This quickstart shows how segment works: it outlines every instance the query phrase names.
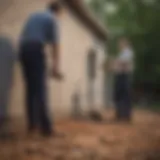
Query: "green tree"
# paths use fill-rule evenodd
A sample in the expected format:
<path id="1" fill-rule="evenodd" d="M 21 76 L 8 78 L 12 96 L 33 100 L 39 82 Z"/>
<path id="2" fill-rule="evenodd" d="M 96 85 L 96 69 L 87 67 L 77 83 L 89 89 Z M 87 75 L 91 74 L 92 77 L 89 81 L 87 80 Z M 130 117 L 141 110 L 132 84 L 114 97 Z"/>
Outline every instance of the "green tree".
<path id="1" fill-rule="evenodd" d="M 115 48 L 116 41 L 117 37 L 122 36 L 120 35 L 125 35 L 129 37 L 133 43 L 136 55 L 136 59 L 135 84 L 136 88 L 140 87 L 144 89 L 146 93 L 157 93 L 154 95 L 160 95 L 160 20 L 159 22 L 160 16 L 160 0 L 90 0 L 89 3 L 91 7 L 95 12 L 95 13 L 104 23 L 109 31 L 110 35 L 109 34 L 110 39 L 111 49 L 110 53 L 113 53 L 112 48 Z"/>

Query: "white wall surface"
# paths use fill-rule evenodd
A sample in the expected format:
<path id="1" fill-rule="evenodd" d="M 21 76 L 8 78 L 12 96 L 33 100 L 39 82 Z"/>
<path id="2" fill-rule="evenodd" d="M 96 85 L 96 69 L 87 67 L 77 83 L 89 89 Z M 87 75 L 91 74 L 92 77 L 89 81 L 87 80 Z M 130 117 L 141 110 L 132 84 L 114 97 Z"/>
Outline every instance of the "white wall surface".
<path id="1" fill-rule="evenodd" d="M 55 116 L 69 115 L 72 110 L 72 101 L 71 99 L 73 94 L 77 89 L 81 94 L 81 99 L 82 109 L 85 111 L 89 109 L 88 105 L 87 96 L 87 70 L 86 72 L 87 64 L 87 55 L 90 49 L 95 46 L 94 38 L 92 34 L 85 28 L 83 24 L 78 21 L 71 13 L 66 10 L 65 15 L 64 13 L 60 20 L 61 59 L 61 70 L 65 77 L 64 81 L 58 82 L 54 80 L 49 77 L 47 78 L 49 93 L 49 101 L 50 113 L 54 113 Z M 13 38 L 14 42 L 17 42 L 19 36 L 25 21 L 29 15 L 32 12 L 44 9 L 46 3 L 42 0 L 16 0 L 15 6 L 9 7 L 3 15 L 0 21 L 0 33 L 5 33 L 9 35 Z M 14 81 L 10 103 L 10 111 L 12 115 L 24 115 L 24 87 L 23 80 L 19 63 L 17 63 L 15 67 Z M 102 47 L 99 47 L 97 53 L 98 57 L 97 74 L 95 85 L 96 94 L 95 95 L 95 105 L 102 106 L 103 101 L 102 100 L 103 79 L 103 74 L 101 69 L 101 65 L 104 58 L 104 53 Z M 47 53 L 48 61 L 48 69 L 51 64 L 51 58 L 49 53 Z"/>

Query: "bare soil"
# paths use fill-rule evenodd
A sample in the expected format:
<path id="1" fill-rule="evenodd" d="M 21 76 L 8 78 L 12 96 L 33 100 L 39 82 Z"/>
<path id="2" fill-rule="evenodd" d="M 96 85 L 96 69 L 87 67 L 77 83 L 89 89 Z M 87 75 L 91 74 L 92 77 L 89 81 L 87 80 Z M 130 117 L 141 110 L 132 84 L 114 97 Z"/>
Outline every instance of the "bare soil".
<path id="1" fill-rule="evenodd" d="M 55 122 L 55 126 L 57 131 L 63 134 L 61 137 L 53 137 L 48 139 L 40 137 L 38 134 L 30 137 L 26 134 L 25 126 L 22 120 L 17 120 L 12 122 L 12 129 L 17 137 L 15 139 L 8 141 L 4 141 L 0 142 L 0 160 L 160 160 L 160 115 L 146 111 L 135 111 L 132 124 L 119 123 L 115 123 L 111 121 L 112 116 L 112 112 L 103 113 L 104 119 L 102 122 L 95 122 L 88 120 L 77 120 L 69 119 L 59 120 Z"/>

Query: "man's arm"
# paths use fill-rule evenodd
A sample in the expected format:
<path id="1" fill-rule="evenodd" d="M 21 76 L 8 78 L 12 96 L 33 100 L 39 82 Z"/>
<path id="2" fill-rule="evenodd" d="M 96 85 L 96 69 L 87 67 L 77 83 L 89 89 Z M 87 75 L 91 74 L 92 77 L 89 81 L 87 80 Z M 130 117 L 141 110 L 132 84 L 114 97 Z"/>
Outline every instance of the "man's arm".
<path id="1" fill-rule="evenodd" d="M 64 79 L 63 78 L 63 76 L 60 71 L 60 48 L 58 43 L 54 43 L 56 44 L 53 44 L 53 55 L 52 53 L 53 57 L 52 55 L 53 59 L 53 65 L 52 76 L 57 79 L 60 80 Z"/>
<path id="2" fill-rule="evenodd" d="M 52 70 L 52 76 L 57 79 L 61 79 L 62 78 L 62 74 L 60 72 L 60 52 L 59 37 L 59 27 L 55 19 L 50 19 L 48 36 L 49 38 L 49 40 L 51 44 L 52 52 L 52 63 L 53 61 Z"/>
<path id="3" fill-rule="evenodd" d="M 55 72 L 59 72 L 59 65 L 60 61 L 59 63 L 60 59 L 60 52 L 59 45 L 60 44 L 56 43 L 52 45 L 54 46 L 52 47 L 53 49 L 52 53 L 53 52 L 52 54 L 53 60 L 53 68 Z"/>
<path id="4" fill-rule="evenodd" d="M 63 76 L 60 72 L 60 48 L 58 43 L 54 43 L 52 49 L 53 47 L 52 55 L 53 59 L 53 63 L 52 76 L 57 79 L 60 80 L 64 79 L 63 78 Z"/>

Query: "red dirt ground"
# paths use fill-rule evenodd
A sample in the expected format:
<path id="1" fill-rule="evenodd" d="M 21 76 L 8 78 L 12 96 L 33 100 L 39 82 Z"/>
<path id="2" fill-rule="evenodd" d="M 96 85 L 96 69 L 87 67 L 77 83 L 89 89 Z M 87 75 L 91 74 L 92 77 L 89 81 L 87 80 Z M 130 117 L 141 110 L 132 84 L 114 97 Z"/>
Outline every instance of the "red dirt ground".
<path id="1" fill-rule="evenodd" d="M 25 132 L 24 125 L 21 121 L 16 122 L 13 126 L 16 134 L 19 137 L 11 142 L 6 142 L 0 143 L 0 160 L 160 160 L 160 115 L 145 111 L 136 111 L 134 114 L 134 119 L 132 124 L 118 124 L 107 121 L 107 119 L 110 119 L 111 113 L 105 114 L 104 122 L 98 123 L 93 122 L 88 120 L 78 121 L 68 119 L 59 121 L 56 122 L 56 130 L 64 134 L 62 137 L 52 138 L 48 139 L 40 138 L 39 136 L 27 137 Z"/>

